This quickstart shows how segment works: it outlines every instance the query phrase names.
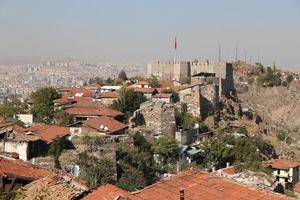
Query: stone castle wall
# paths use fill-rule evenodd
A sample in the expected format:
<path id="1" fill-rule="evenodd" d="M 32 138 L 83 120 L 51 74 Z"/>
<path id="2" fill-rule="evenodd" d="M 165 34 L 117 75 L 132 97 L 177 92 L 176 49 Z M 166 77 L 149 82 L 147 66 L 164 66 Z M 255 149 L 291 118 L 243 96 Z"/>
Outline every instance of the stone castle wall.
<path id="1" fill-rule="evenodd" d="M 158 101 L 156 102 L 146 102 L 142 104 L 141 103 L 140 109 L 135 112 L 133 117 L 129 119 L 130 127 L 135 127 L 141 125 L 145 125 L 147 129 L 153 130 L 152 131 L 154 136 L 155 135 L 163 135 L 174 136 L 175 134 L 176 129 L 175 112 L 175 105 L 166 103 L 164 102 Z"/>

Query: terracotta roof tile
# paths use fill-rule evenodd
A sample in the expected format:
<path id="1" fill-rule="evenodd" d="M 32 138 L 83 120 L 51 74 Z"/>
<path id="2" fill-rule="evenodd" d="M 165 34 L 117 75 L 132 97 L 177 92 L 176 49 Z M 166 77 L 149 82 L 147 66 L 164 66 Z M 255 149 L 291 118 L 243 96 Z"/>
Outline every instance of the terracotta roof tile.
<path id="1" fill-rule="evenodd" d="M 272 160 L 264 161 L 263 164 L 264 166 L 273 168 L 278 169 L 288 169 L 293 168 L 299 166 L 299 163 L 294 162 L 290 160 L 279 159 L 276 159 Z"/>
<path id="2" fill-rule="evenodd" d="M 72 177 L 64 173 L 57 173 L 50 175 L 40 179 L 32 182 L 28 184 L 24 187 L 24 192 L 23 199 L 26 200 L 37 199 L 41 198 L 41 196 L 45 195 L 47 199 L 56 200 L 61 200 L 80 199 L 85 193 L 89 191 L 89 188 L 83 183 L 75 178 Z"/>
<path id="3" fill-rule="evenodd" d="M 8 160 L 0 159 L 0 176 L 10 175 L 14 176 L 24 177 L 30 179 L 38 179 L 49 175 L 53 173 L 52 172 L 46 169 L 41 168 L 31 165 L 28 163 L 18 160 Z"/>
<path id="4" fill-rule="evenodd" d="M 131 88 L 136 92 L 140 92 L 146 94 L 151 94 L 157 89 L 153 88 Z"/>
<path id="5" fill-rule="evenodd" d="M 78 96 L 79 94 L 83 96 L 81 97 L 89 97 L 93 96 L 92 92 L 89 90 L 84 88 L 80 88 L 72 87 L 70 91 L 72 97 L 73 96 Z"/>
<path id="6" fill-rule="evenodd" d="M 99 97 L 100 95 L 100 98 L 118 98 L 119 96 L 119 92 L 115 91 L 111 92 L 104 92 L 100 93 Z"/>
<path id="7" fill-rule="evenodd" d="M 93 118 L 83 122 L 83 124 L 84 124 L 100 131 L 105 132 L 109 134 L 112 134 L 116 132 L 124 129 L 128 126 L 110 117 L 103 116 L 101 117 Z M 104 130 L 104 127 L 107 127 L 107 130 Z M 102 128 L 100 127 L 103 126 Z"/>
<path id="8" fill-rule="evenodd" d="M 83 198 L 83 200 L 112 200 L 118 197 L 129 198 L 129 200 L 134 200 L 141 199 L 137 197 L 128 192 L 125 191 L 115 186 L 110 184 L 107 184 L 100 187 L 96 190 L 90 194 Z"/>
<path id="9" fill-rule="evenodd" d="M 101 108 L 101 109 L 94 107 L 74 107 L 66 110 L 67 113 L 71 115 L 75 115 L 90 116 L 104 116 L 115 117 L 119 116 L 124 115 L 124 114 L 118 111 L 108 108 Z"/>
<path id="10" fill-rule="evenodd" d="M 136 85 L 150 85 L 150 83 L 146 81 L 138 81 L 138 82 L 134 84 Z"/>

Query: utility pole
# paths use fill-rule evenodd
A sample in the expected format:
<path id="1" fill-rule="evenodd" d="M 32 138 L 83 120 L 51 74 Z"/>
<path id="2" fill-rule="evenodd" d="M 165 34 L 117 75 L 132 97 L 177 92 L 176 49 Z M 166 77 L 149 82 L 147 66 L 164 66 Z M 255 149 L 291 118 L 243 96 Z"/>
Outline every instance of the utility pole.
<path id="1" fill-rule="evenodd" d="M 247 52 L 245 52 L 245 63 L 247 63 Z"/>

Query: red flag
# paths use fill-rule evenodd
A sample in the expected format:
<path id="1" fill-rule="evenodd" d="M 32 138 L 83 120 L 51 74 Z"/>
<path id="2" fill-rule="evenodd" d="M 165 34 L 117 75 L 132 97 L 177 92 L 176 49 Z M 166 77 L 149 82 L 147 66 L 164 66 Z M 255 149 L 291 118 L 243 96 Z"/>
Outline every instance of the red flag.
<path id="1" fill-rule="evenodd" d="M 176 51 L 177 47 L 177 38 L 175 36 L 174 44 L 174 48 Z"/>

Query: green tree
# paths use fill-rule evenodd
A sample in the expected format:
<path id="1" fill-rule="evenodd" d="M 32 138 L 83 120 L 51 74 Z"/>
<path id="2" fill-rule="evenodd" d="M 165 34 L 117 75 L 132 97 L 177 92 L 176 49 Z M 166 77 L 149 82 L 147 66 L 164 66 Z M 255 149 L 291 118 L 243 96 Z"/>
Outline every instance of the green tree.
<path id="1" fill-rule="evenodd" d="M 105 82 L 106 85 L 114 85 L 114 80 L 110 77 L 108 77 Z"/>
<path id="2" fill-rule="evenodd" d="M 93 156 L 86 151 L 79 154 L 78 162 L 77 162 L 81 168 L 80 178 L 85 181 L 92 186 L 97 187 L 104 184 L 113 182 L 112 178 L 114 174 L 112 168 L 113 170 L 113 165 L 111 161 L 107 159 L 101 158 L 103 159 L 99 159 Z"/>
<path id="3" fill-rule="evenodd" d="M 266 71 L 265 70 L 264 66 L 260 63 L 255 63 L 256 67 L 256 73 L 258 74 L 262 74 Z"/>
<path id="4" fill-rule="evenodd" d="M 174 91 L 175 90 L 169 89 L 165 89 L 161 92 L 163 93 L 170 94 L 172 94 L 172 98 L 171 96 L 172 99 L 172 102 L 175 103 L 180 101 L 179 94 Z"/>
<path id="5" fill-rule="evenodd" d="M 292 74 L 291 74 L 287 76 L 286 79 L 287 83 L 290 84 L 293 80 L 294 78 Z"/>
<path id="6" fill-rule="evenodd" d="M 133 136 L 134 146 L 135 146 L 140 150 L 138 151 L 151 152 L 151 148 L 152 146 L 145 138 L 140 132 L 136 132 Z"/>
<path id="7" fill-rule="evenodd" d="M 105 83 L 105 82 L 102 78 L 97 76 L 98 77 L 90 78 L 88 82 L 91 84 L 94 83 L 96 83 L 100 85 L 104 85 Z"/>
<path id="8" fill-rule="evenodd" d="M 124 169 L 124 171 L 120 179 L 117 184 L 118 187 L 127 191 L 134 191 L 142 188 L 146 186 L 146 180 L 142 172 L 137 169 L 136 168 L 129 165 Z"/>
<path id="9" fill-rule="evenodd" d="M 0 115 L 4 117 L 12 117 L 14 115 L 18 114 L 23 111 L 24 111 L 25 107 L 25 105 L 17 98 L 18 97 L 13 95 L 9 97 L 8 97 L 4 100 L 3 104 L 0 105 Z"/>
<path id="10" fill-rule="evenodd" d="M 58 99 L 60 96 L 54 88 L 48 87 L 47 88 L 43 88 L 39 89 L 31 94 L 31 98 L 33 101 L 33 106 L 32 111 L 36 122 L 41 122 L 49 124 L 52 120 L 54 116 L 54 105 L 53 100 Z"/>
<path id="11" fill-rule="evenodd" d="M 62 137 L 57 137 L 50 145 L 48 152 L 49 155 L 53 156 L 54 160 L 55 168 L 60 169 L 61 169 L 61 165 L 59 159 L 59 158 L 61 155 L 63 151 L 66 147 L 66 143 L 64 138 Z"/>
<path id="12" fill-rule="evenodd" d="M 177 154 L 178 145 L 176 140 L 175 139 L 175 138 L 167 136 L 160 136 L 155 142 L 153 146 L 154 153 L 158 155 L 163 163 L 166 164 L 175 160 L 176 160 Z"/>
<path id="13" fill-rule="evenodd" d="M 155 88 L 159 87 L 159 81 L 156 76 L 152 75 L 147 81 L 148 81 L 151 86 L 151 87 Z"/>
<path id="14" fill-rule="evenodd" d="M 147 99 L 145 95 L 143 93 L 139 92 L 135 92 L 134 90 L 126 88 L 127 87 L 122 87 L 119 93 L 119 97 L 118 99 L 113 101 L 112 107 L 115 109 L 127 114 L 127 118 L 128 117 L 136 110 L 139 109 L 141 103 L 142 103 L 148 100 Z"/>
<path id="15" fill-rule="evenodd" d="M 126 72 L 123 70 L 121 70 L 118 75 L 118 79 L 120 79 L 124 81 L 128 80 Z"/>

